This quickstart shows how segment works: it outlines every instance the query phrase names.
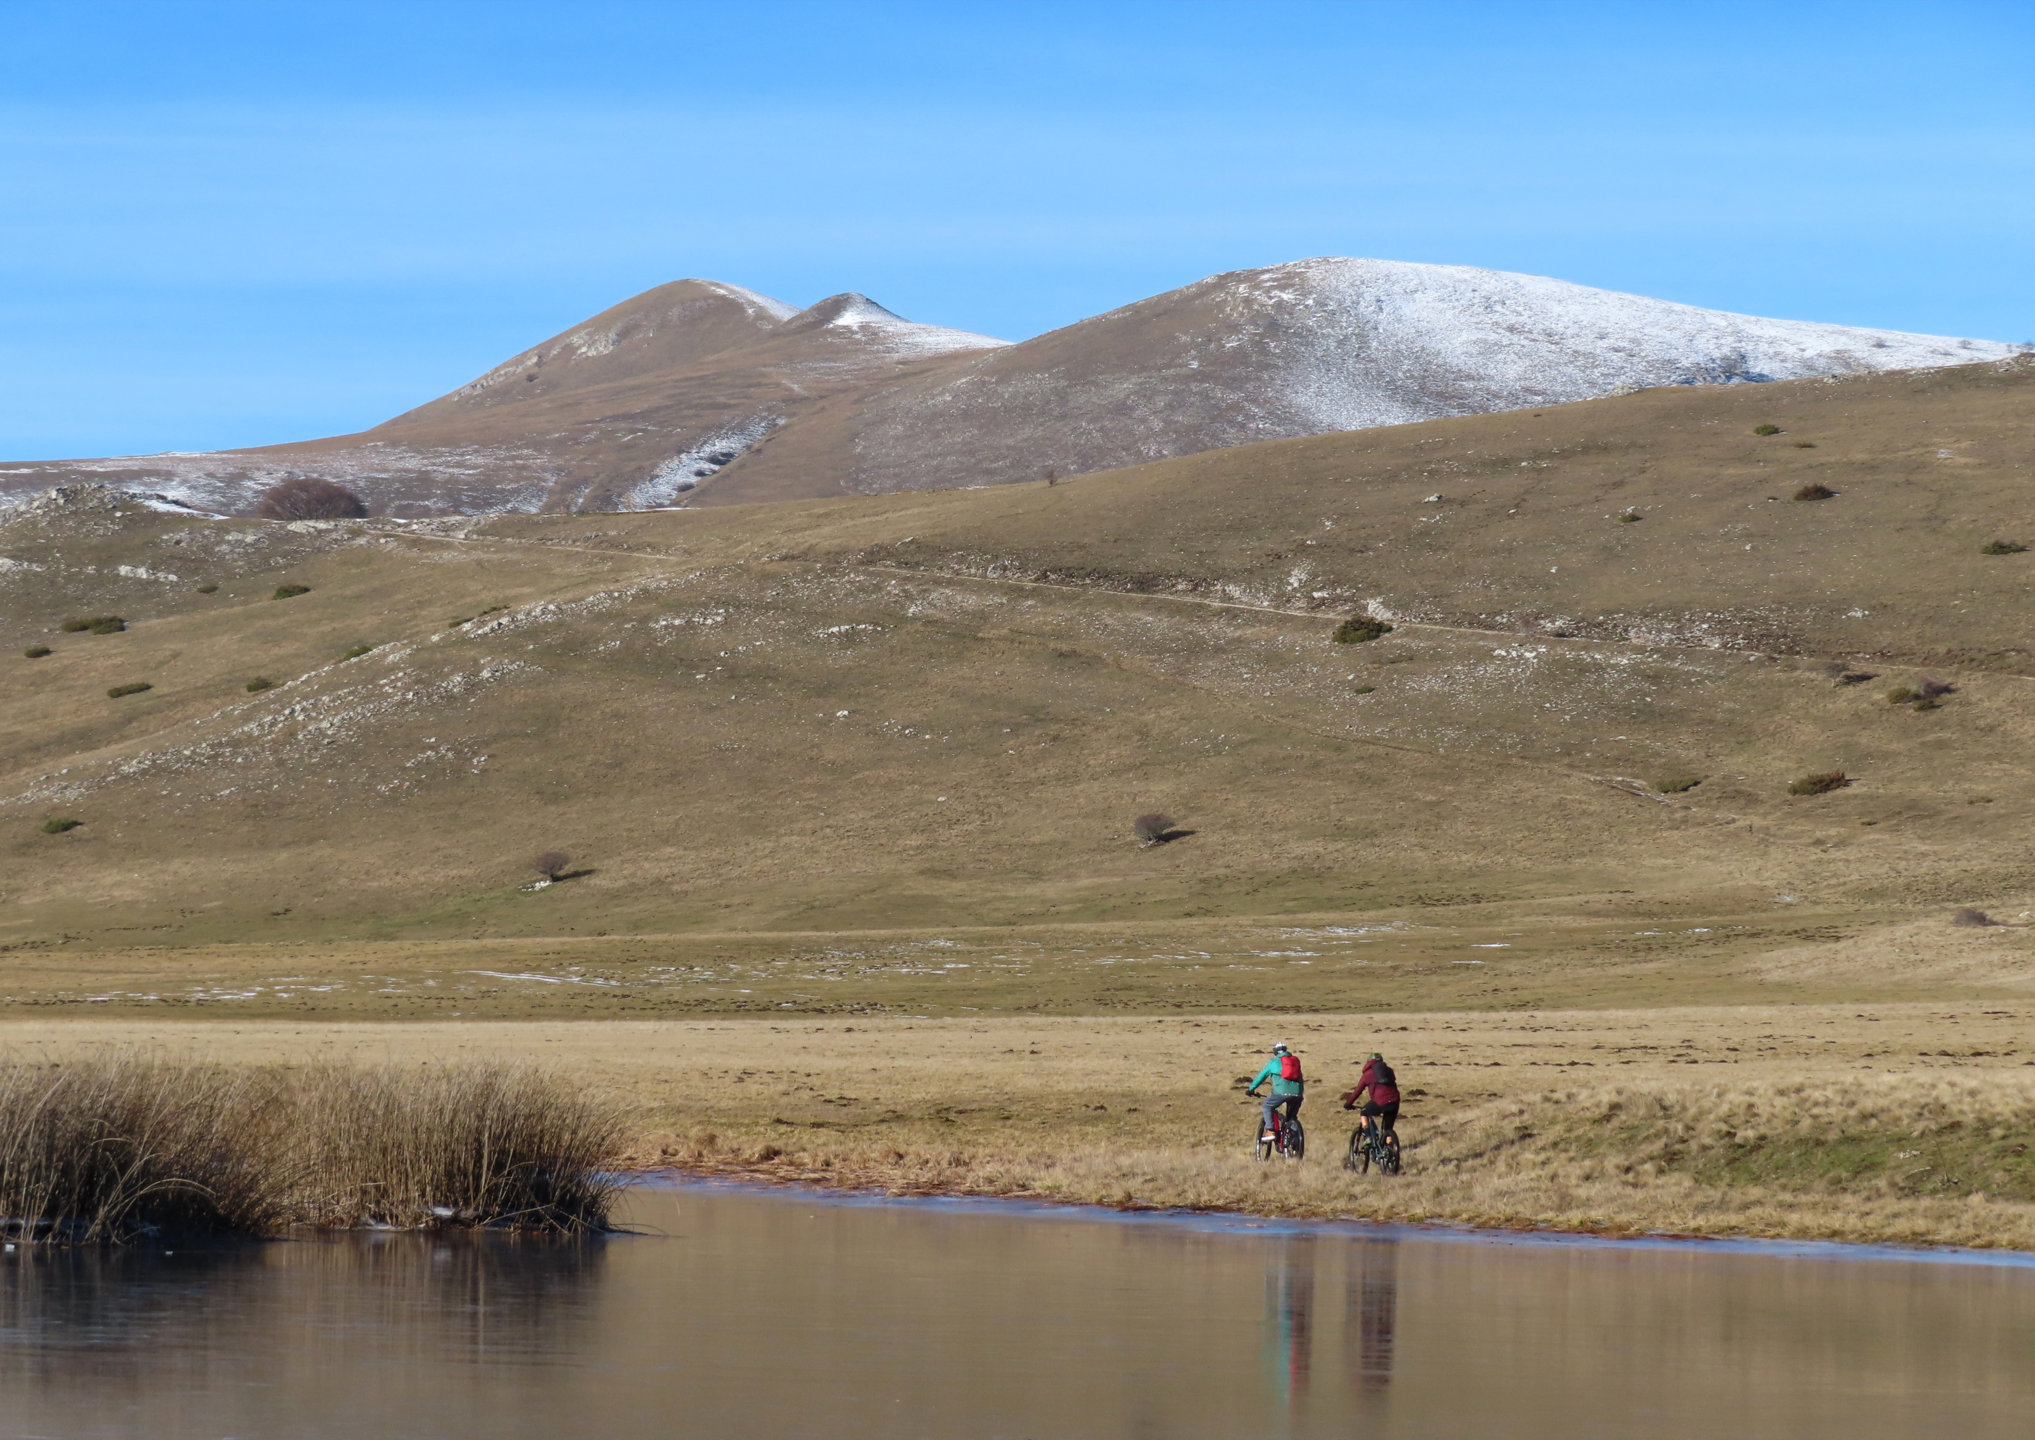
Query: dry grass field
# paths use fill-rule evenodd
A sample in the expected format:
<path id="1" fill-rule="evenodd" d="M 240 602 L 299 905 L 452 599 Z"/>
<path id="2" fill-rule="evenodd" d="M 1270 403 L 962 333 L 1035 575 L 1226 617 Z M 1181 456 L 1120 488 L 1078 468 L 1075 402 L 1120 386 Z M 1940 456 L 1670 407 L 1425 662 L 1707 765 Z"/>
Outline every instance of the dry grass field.
<path id="1" fill-rule="evenodd" d="M 1932 1056 L 2020 1021 L 2035 968 L 2030 586 L 2035 544 L 2035 365 L 1666 392 L 1243 448 L 1058 484 L 625 515 L 283 525 L 191 518 L 84 493 L 0 514 L 0 1044 L 125 1035 L 244 1053 L 304 1025 L 333 1045 L 472 1045 L 609 1054 L 653 1134 L 697 1160 L 1033 1192 L 1350 1211 L 1389 1203 L 1314 1164 L 1270 1178 L 1237 1161 L 1228 1077 L 1272 1025 L 1402 1026 L 1430 1128 L 1395 1214 L 2024 1242 L 2016 1187 L 1970 1159 L 1907 1158 L 1991 1196 L 1978 1206 L 1891 1176 L 1907 1140 L 1855 1173 L 1800 1158 L 1848 1153 L 1859 1115 L 1901 1134 L 1894 1059 L 1864 1052 L 1898 1017 Z M 1452 1092 L 1427 1067 L 1507 1073 L 1444 1046 L 1446 1027 L 1589 1026 L 1598 1011 L 1633 1035 L 1713 1036 L 1737 1070 L 1699 1071 L 1657 1055 Z M 789 1064 L 771 1026 L 815 1027 L 814 1084 L 902 1115 L 863 1132 L 743 1108 L 751 1091 L 625 1036 L 711 1037 L 732 1064 Z M 916 1024 L 969 1074 L 952 1146 L 901 1071 L 851 1085 L 839 1067 Z M 2024 1123 L 2022 1080 L 1934 1064 L 1919 1123 L 1965 1138 Z M 1048 1065 L 996 1068 L 1023 1035 L 1089 1034 Z M 1700 1137 L 1770 1135 L 1778 1169 Z M 1395 627 L 1367 644 L 1331 638 L 1359 610 Z M 1181 1048 L 1198 1024 L 1230 1037 L 1220 1065 Z M 1132 817 L 1166 812 L 1180 838 L 1142 847 Z M 1757 1052 L 1757 1037 L 1816 1029 L 1838 1042 Z M 538 850 L 566 852 L 568 878 L 532 889 Z M 1097 1087 L 1133 1035 L 1149 1059 Z M 125 629 L 65 632 L 62 621 L 109 615 Z M 1844 783 L 1797 795 L 1790 782 L 1836 770 Z M 1951 925 L 1963 905 L 2007 923 Z"/>
<path id="2" fill-rule="evenodd" d="M 632 1163 L 772 1180 L 1131 1205 L 1175 1205 L 1484 1224 L 2035 1247 L 2035 1078 L 2034 1003 L 1987 1005 L 1762 1006 L 1287 1017 L 605 1021 L 601 1022 L 12 1021 L 1 1032 L 9 1058 L 41 1062 L 128 1053 L 253 1064 L 438 1066 L 450 1061 L 534 1061 L 633 1116 Z M 1393 1180 L 1347 1175 L 1338 1163 L 1350 1126 L 1334 1100 L 1372 1048 L 1395 1060 L 1405 1094 L 1406 1174 Z M 1275 1038 L 1293 1042 L 1311 1074 L 1308 1159 L 1260 1165 L 1246 1153 L 1258 1107 L 1238 1093 Z"/>

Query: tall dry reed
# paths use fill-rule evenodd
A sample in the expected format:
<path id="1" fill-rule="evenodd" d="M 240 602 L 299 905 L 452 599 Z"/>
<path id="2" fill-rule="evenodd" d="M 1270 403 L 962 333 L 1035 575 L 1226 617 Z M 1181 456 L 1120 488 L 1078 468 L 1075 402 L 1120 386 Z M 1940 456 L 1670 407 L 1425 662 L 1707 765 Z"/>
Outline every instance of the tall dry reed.
<path id="1" fill-rule="evenodd" d="M 183 1067 L 152 1059 L 124 1058 L 53 1066 L 0 1065 L 0 1226 L 10 1238 L 96 1241 L 160 1229 L 265 1233 L 289 1221 L 298 1177 L 290 1152 L 291 1097 L 273 1072 Z"/>
<path id="2" fill-rule="evenodd" d="M 295 1225 L 501 1226 L 575 1232 L 605 1228 L 618 1183 L 606 1169 L 621 1143 L 619 1116 L 553 1075 L 507 1065 L 312 1070 L 194 1065 L 153 1058 L 120 1057 L 58 1065 L 0 1064 L 0 1227 L 10 1239 L 79 1243 L 122 1240 L 152 1233 L 273 1234 Z"/>
<path id="3" fill-rule="evenodd" d="M 625 1133 L 618 1113 L 544 1073 L 508 1064 L 484 1063 L 461 1066 L 326 1070 L 311 1076 L 299 1092 L 317 1111 L 307 1135 L 311 1182 L 324 1223 L 410 1226 L 436 1223 L 505 1224 L 569 1232 L 604 1228 L 620 1180 L 607 1169 L 622 1147 Z"/>

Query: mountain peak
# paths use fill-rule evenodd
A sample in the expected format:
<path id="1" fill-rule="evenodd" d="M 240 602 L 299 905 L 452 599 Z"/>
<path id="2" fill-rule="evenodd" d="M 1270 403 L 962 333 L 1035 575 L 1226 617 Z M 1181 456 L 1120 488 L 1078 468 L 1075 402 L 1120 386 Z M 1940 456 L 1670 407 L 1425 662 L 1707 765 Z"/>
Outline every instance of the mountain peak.
<path id="1" fill-rule="evenodd" d="M 843 292 L 824 299 L 784 321 L 779 333 L 827 330 L 842 332 L 894 355 L 929 355 L 976 349 L 1000 348 L 1009 343 L 975 333 L 910 321 L 858 292 Z"/>

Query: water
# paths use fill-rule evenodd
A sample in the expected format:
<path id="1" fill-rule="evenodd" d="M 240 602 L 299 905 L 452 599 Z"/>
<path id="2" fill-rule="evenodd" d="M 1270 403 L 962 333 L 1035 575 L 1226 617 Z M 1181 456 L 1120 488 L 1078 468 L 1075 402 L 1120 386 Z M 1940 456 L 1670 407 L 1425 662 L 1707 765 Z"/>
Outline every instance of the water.
<path id="1" fill-rule="evenodd" d="M 1168 1222 L 966 1205 L 839 1204 L 750 1190 L 638 1190 L 627 1219 L 654 1233 L 578 1244 L 388 1236 L 110 1254 L 10 1254 L 0 1261 L 0 1436 L 15 1437 L 604 1437 L 1009 1437 L 1785 1437 L 2029 1436 L 2035 1423 L 2035 1267 L 1747 1253 L 1720 1249 L 1486 1242 L 1360 1229 Z"/>

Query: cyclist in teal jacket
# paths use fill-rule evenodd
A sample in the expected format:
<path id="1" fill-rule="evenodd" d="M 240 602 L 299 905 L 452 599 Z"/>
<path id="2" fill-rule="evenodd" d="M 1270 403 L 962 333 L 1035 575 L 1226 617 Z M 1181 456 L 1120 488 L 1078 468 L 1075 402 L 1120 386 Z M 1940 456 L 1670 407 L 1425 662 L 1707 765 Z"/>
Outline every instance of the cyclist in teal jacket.
<path id="1" fill-rule="evenodd" d="M 1247 1089 L 1246 1095 L 1256 1098 L 1259 1087 L 1269 1079 L 1272 1088 L 1262 1103 L 1262 1124 L 1267 1131 L 1273 1128 L 1275 1111 L 1284 1106 L 1286 1119 L 1295 1118 L 1303 1102 L 1305 1082 L 1297 1058 L 1283 1041 L 1273 1047 L 1270 1060 Z"/>

